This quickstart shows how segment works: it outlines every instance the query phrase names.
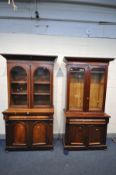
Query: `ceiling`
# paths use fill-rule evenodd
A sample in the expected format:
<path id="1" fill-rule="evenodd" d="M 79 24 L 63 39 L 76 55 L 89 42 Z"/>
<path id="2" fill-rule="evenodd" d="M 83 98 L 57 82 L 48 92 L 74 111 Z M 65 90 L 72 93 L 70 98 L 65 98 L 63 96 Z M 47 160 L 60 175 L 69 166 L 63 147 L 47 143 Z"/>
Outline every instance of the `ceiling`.
<path id="1" fill-rule="evenodd" d="M 16 11 L 13 10 L 12 5 L 8 5 L 8 0 L 0 0 L 0 32 L 13 33 L 31 33 L 45 35 L 71 36 L 82 37 L 87 37 L 112 38 L 116 38 L 116 0 L 59 0 L 14 0 L 17 7 Z"/>
<path id="2" fill-rule="evenodd" d="M 106 7 L 104 6 L 112 8 L 116 8 L 116 0 L 93 0 L 95 1 L 91 0 L 14 0 L 16 4 L 18 2 L 24 3 L 23 2 L 31 3 L 30 2 L 34 3 L 39 2 L 37 3 L 42 2 L 55 2 L 59 3 L 57 2 L 62 3 L 67 3 L 74 4 L 74 3 L 78 4 L 82 4 L 86 5 L 84 4 L 91 5 L 102 6 Z M 9 0 L 1 0 L 1 2 L 6 2 Z"/>

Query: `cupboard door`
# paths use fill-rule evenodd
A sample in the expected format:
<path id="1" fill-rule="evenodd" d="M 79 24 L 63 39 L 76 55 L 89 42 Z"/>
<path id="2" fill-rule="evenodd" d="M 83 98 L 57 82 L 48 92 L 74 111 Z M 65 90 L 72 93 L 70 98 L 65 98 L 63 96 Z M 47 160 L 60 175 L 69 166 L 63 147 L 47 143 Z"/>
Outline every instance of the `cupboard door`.
<path id="1" fill-rule="evenodd" d="M 88 146 L 100 145 L 103 144 L 101 145 L 105 144 L 106 140 L 106 126 L 104 125 L 89 125 L 89 130 L 88 137 L 89 135 L 88 140 Z"/>
<path id="2" fill-rule="evenodd" d="M 65 141 L 66 145 L 77 146 L 81 146 L 79 147 L 83 146 L 81 147 L 85 146 L 85 129 L 84 125 L 71 124 L 67 124 L 66 127 L 66 132 Z"/>
<path id="3" fill-rule="evenodd" d="M 53 135 L 53 121 L 51 120 L 41 121 L 41 120 L 39 121 L 31 122 L 30 126 L 31 126 L 30 130 L 31 138 L 32 142 L 31 140 L 31 145 L 34 147 L 39 147 L 43 145 L 43 146 L 52 145 Z"/>
<path id="4" fill-rule="evenodd" d="M 23 148 L 23 147 L 27 147 L 28 141 L 28 130 L 27 123 L 23 121 L 7 121 L 6 128 L 6 145 L 8 146 L 15 147 L 13 148 L 18 147 L 19 147 L 19 146 Z"/>
<path id="5" fill-rule="evenodd" d="M 46 130 L 47 132 L 47 127 L 45 123 L 41 122 L 36 122 L 33 124 L 32 133 L 32 145 L 34 146 L 39 145 L 43 145 L 47 144 L 47 135 Z"/>
<path id="6" fill-rule="evenodd" d="M 46 65 L 42 65 L 36 66 L 36 65 L 34 66 L 33 64 L 32 73 L 33 85 L 32 90 L 33 94 L 32 99 L 32 106 L 35 107 L 50 107 L 52 103 L 52 80 L 51 67 L 50 67 Z"/>
<path id="7" fill-rule="evenodd" d="M 69 91 L 68 89 L 69 93 L 69 110 L 83 111 L 84 107 L 84 96 L 85 80 L 85 67 L 70 67 L 69 72 Z"/>
<path id="8" fill-rule="evenodd" d="M 105 76 L 106 74 L 106 69 L 103 67 L 93 67 L 92 69 L 91 67 L 90 76 L 90 90 L 89 105 L 89 111 L 102 111 L 104 107 L 105 90 L 106 76 Z"/>
<path id="9" fill-rule="evenodd" d="M 9 66 L 8 72 L 10 76 L 9 77 L 9 88 L 10 98 L 10 102 L 9 102 L 11 107 L 29 107 L 29 78 L 30 80 L 29 73 L 29 67 L 28 65 L 17 63 L 19 64 L 13 64 Z"/>

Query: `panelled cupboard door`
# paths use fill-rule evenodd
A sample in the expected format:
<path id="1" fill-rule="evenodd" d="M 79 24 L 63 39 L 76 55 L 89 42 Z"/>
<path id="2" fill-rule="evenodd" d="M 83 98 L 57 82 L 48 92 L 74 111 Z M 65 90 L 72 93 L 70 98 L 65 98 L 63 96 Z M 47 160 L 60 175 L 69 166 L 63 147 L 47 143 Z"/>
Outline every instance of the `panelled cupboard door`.
<path id="1" fill-rule="evenodd" d="M 85 143 L 85 139 L 84 135 L 85 137 L 85 132 L 84 125 L 71 124 L 67 124 L 66 127 L 66 132 L 65 139 L 66 145 L 77 146 L 85 147 L 86 146 Z"/>
<path id="2" fill-rule="evenodd" d="M 17 121 L 13 120 L 11 121 L 7 121 L 6 124 L 6 144 L 8 148 L 32 148 L 36 147 L 35 148 L 43 146 L 47 146 L 48 145 L 52 146 L 53 136 L 53 122 L 52 120 L 40 121 Z"/>
<path id="3" fill-rule="evenodd" d="M 6 131 L 7 135 L 6 140 L 7 145 L 15 148 L 15 147 L 19 146 L 23 148 L 23 147 L 27 147 L 28 141 L 28 127 L 27 122 L 21 121 L 9 121 L 6 125 Z"/>
<path id="4" fill-rule="evenodd" d="M 105 144 L 106 140 L 105 142 L 106 128 L 106 126 L 104 125 L 90 125 L 89 127 L 89 131 L 88 136 L 89 134 L 88 141 L 88 146 L 97 145 Z"/>
<path id="5" fill-rule="evenodd" d="M 34 146 L 39 145 L 43 145 L 47 144 L 47 132 L 46 134 L 47 127 L 45 123 L 41 122 L 42 123 L 38 122 L 36 122 L 33 124 L 32 133 L 32 145 Z"/>
<path id="6" fill-rule="evenodd" d="M 30 132 L 31 130 L 31 145 L 34 147 L 38 147 L 44 145 L 42 146 L 47 145 L 52 145 L 53 130 L 53 126 L 52 121 L 48 121 L 50 120 L 46 121 L 35 121 L 30 123 L 31 128 Z"/>
<path id="7" fill-rule="evenodd" d="M 32 64 L 32 70 L 31 68 L 32 72 L 32 107 L 50 107 L 52 104 L 52 83 L 53 79 L 52 74 L 52 66 L 48 64 L 44 64 L 40 63 L 42 64 Z"/>
<path id="8" fill-rule="evenodd" d="M 70 146 L 79 148 L 80 146 L 80 148 L 97 146 L 101 146 L 106 144 L 106 135 L 107 125 L 105 124 L 98 124 L 100 125 L 94 124 L 77 124 L 77 122 L 73 120 L 73 123 L 71 120 L 70 122 L 66 124 L 66 129 L 65 140 L 65 144 Z"/>
<path id="9" fill-rule="evenodd" d="M 68 71 L 67 88 L 68 86 L 67 93 L 68 93 L 67 97 L 68 105 L 68 109 L 71 111 L 81 111 L 79 112 L 88 111 L 92 112 L 96 111 L 101 112 L 99 111 L 104 111 L 105 97 L 106 92 L 107 74 L 107 66 L 105 65 L 80 65 L 76 64 L 68 67 Z"/>
<path id="10" fill-rule="evenodd" d="M 29 107 L 29 98 L 30 82 L 29 65 L 27 65 L 24 63 L 9 63 L 8 68 L 8 83 L 9 99 L 9 106 L 11 107 L 22 108 Z"/>

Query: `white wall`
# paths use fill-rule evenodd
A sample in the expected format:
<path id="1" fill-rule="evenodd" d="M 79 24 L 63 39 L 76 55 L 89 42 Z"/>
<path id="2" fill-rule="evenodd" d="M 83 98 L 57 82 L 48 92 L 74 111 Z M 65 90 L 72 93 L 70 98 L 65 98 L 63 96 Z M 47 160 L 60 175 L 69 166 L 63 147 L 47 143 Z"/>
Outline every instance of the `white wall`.
<path id="1" fill-rule="evenodd" d="M 37 54 L 46 55 L 58 55 L 58 58 L 54 68 L 54 105 L 55 109 L 54 120 L 54 133 L 63 133 L 64 128 L 64 124 L 63 109 L 65 106 L 65 86 L 66 74 L 65 65 L 63 62 L 63 56 L 69 56 L 100 57 L 116 57 L 116 40 L 112 39 L 79 38 L 67 37 L 46 36 L 38 35 L 13 34 L 3 33 L 5 34 L 0 34 L 0 53 L 4 53 L 25 54 L 32 54 L 39 55 Z M 110 63 L 108 81 L 107 95 L 106 104 L 106 112 L 112 116 L 109 125 L 108 129 L 108 133 L 116 133 L 116 77 L 116 60 Z M 4 124 L 3 117 L 1 112 L 7 108 L 7 88 L 6 65 L 6 60 L 0 55 L 0 134 L 5 134 L 4 128 Z M 58 69 L 61 68 L 61 70 Z"/>
<path id="2" fill-rule="evenodd" d="M 69 36 L 83 37 L 102 38 L 116 38 L 116 9 L 114 8 L 110 8 L 102 6 L 88 5 L 76 4 L 54 3 L 43 3 L 38 1 L 37 10 L 34 2 L 32 3 L 16 3 L 18 8 L 17 11 L 14 11 L 13 8 L 6 3 L 1 3 L 0 1 L 0 33 L 17 33 L 34 34 L 46 35 Z M 35 17 L 35 11 L 38 10 L 40 17 L 38 21 Z M 103 3 L 104 0 L 102 0 Z"/>

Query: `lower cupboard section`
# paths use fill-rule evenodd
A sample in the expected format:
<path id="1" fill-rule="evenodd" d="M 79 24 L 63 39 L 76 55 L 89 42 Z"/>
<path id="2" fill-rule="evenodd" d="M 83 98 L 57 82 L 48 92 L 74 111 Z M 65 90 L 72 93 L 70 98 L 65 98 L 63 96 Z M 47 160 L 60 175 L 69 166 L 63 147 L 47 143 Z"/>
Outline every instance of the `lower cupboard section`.
<path id="1" fill-rule="evenodd" d="M 6 123 L 6 150 L 31 150 L 48 149 L 52 149 L 53 147 L 53 119 L 49 119 L 43 120 L 45 119 L 41 120 L 17 120 L 9 120 L 5 121 Z"/>
<path id="2" fill-rule="evenodd" d="M 104 119 L 99 120 L 95 119 L 92 120 L 88 119 L 89 120 L 85 119 L 66 119 L 66 126 L 64 140 L 64 149 L 74 150 L 89 149 L 103 149 L 107 148 L 106 143 L 107 123 L 108 121 Z"/>

